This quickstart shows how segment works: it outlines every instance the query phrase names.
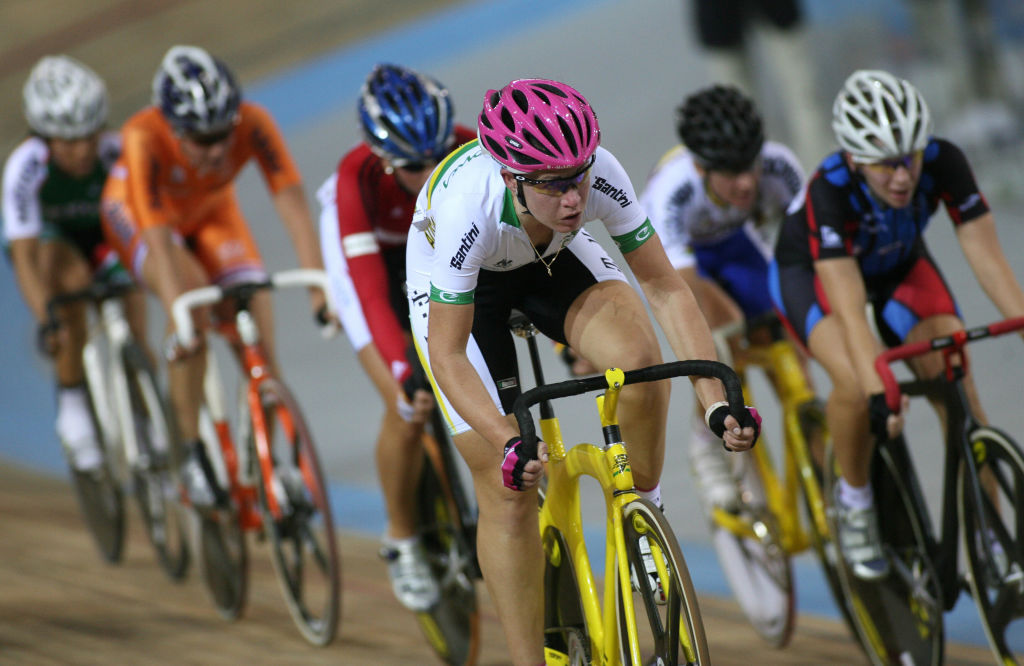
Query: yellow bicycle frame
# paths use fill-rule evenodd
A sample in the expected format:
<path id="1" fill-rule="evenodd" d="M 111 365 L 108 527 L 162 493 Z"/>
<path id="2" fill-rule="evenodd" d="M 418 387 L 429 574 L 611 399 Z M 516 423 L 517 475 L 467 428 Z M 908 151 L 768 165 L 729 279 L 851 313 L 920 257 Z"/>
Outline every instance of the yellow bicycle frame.
<path id="1" fill-rule="evenodd" d="M 616 626 L 615 577 L 608 573 L 614 571 L 623 590 L 631 588 L 631 578 L 622 525 L 622 508 L 639 497 L 635 491 L 629 459 L 622 441 L 604 448 L 583 442 L 566 450 L 557 417 L 540 420 L 541 436 L 548 446 L 547 489 L 540 513 L 540 529 L 542 537 L 550 526 L 561 532 L 570 551 L 590 640 L 592 664 L 609 666 L 618 663 L 619 641 Z M 606 509 L 606 540 L 603 603 L 599 602 L 597 589 L 584 540 L 580 503 L 579 482 L 581 476 L 588 476 L 597 480 L 604 494 Z M 624 373 L 617 368 L 605 371 L 608 389 L 596 398 L 603 427 L 618 425 L 617 408 L 619 393 L 624 383 Z M 630 623 L 628 630 L 633 663 L 640 663 L 639 644 L 635 623 Z M 561 558 L 558 541 L 547 539 L 544 544 L 546 558 L 557 565 Z M 661 579 L 666 579 L 664 559 L 656 543 L 651 542 Z M 545 656 L 549 665 L 565 663 L 565 656 L 545 648 Z M 633 596 L 623 595 L 626 617 L 634 617 Z M 692 654 L 692 646 L 683 645 L 684 650 Z M 644 533 L 644 525 L 637 525 L 637 531 Z"/>
<path id="2" fill-rule="evenodd" d="M 745 350 L 741 358 L 736 359 L 735 369 L 742 381 L 745 404 L 753 404 L 747 383 L 746 370 L 750 366 L 761 367 L 773 375 L 783 418 L 784 435 L 785 477 L 781 480 L 776 471 L 769 448 L 764 441 L 763 432 L 761 445 L 754 448 L 750 454 L 763 482 L 768 512 L 777 523 L 781 548 L 791 554 L 802 552 L 811 546 L 810 535 L 801 522 L 797 501 L 801 477 L 805 478 L 804 490 L 809 491 L 808 504 L 812 509 L 812 517 L 818 534 L 828 534 L 824 500 L 813 477 L 813 466 L 800 424 L 798 411 L 800 406 L 816 398 L 808 384 L 792 343 L 781 339 L 769 345 L 753 346 Z M 719 526 L 740 537 L 755 539 L 763 538 L 765 529 L 762 524 L 716 507 L 712 512 L 712 519 Z"/>

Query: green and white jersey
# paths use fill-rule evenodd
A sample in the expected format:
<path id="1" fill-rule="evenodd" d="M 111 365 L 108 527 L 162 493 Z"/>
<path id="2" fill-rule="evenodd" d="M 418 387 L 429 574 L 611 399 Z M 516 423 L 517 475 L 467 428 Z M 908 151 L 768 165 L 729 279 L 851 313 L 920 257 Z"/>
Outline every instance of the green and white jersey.
<path id="1" fill-rule="evenodd" d="M 3 238 L 6 244 L 18 239 L 37 237 L 64 237 L 74 241 L 83 237 L 98 234 L 100 229 L 99 202 L 107 174 L 120 152 L 120 135 L 114 131 L 101 134 L 99 145 L 99 157 L 93 171 L 84 179 L 71 178 L 52 163 L 46 141 L 34 135 L 26 139 L 8 157 L 3 170 L 2 201 Z"/>
<path id="2" fill-rule="evenodd" d="M 568 234 L 556 232 L 548 247 L 534 249 L 517 216 L 512 195 L 504 185 L 499 166 L 479 145 L 478 141 L 472 141 L 455 151 L 439 164 L 418 196 L 407 246 L 407 278 L 410 285 L 429 292 L 431 300 L 452 303 L 471 303 L 480 270 L 509 271 L 537 261 L 538 253 L 548 261 L 561 249 L 575 242 L 588 242 L 580 230 Z M 609 151 L 599 147 L 589 180 L 591 190 L 583 215 L 583 221 L 601 220 L 622 253 L 636 249 L 652 236 L 654 230 L 637 200 L 633 186 L 621 165 Z"/>

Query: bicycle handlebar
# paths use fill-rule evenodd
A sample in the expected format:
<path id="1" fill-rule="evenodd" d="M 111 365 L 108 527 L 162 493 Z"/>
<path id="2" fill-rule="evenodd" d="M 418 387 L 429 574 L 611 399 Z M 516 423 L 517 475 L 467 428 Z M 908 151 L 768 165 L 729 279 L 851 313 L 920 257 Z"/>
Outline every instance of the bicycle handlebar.
<path id="1" fill-rule="evenodd" d="M 953 348 L 960 350 L 970 342 L 989 337 L 996 337 L 1012 332 L 1024 329 L 1024 316 L 999 321 L 970 329 L 956 331 L 952 334 L 918 342 L 906 344 L 891 348 L 879 354 L 875 361 L 875 368 L 881 379 L 885 388 L 886 402 L 890 410 L 899 413 L 901 394 L 900 386 L 890 366 L 892 362 L 916 357 L 932 351 Z"/>
<path id="2" fill-rule="evenodd" d="M 288 287 L 320 287 L 326 295 L 328 287 L 328 279 L 325 271 L 318 269 L 288 269 L 271 274 L 266 282 L 248 282 L 235 284 L 225 287 L 214 285 L 202 287 L 185 292 L 176 298 L 172 305 L 171 314 L 178 343 L 184 347 L 190 346 L 195 340 L 195 329 L 191 314 L 192 309 L 219 302 L 226 297 L 248 294 L 258 290 Z"/>
<path id="3" fill-rule="evenodd" d="M 730 406 L 730 411 L 735 418 L 740 418 L 745 408 L 741 383 L 735 372 L 723 363 L 705 360 L 687 360 L 660 364 L 625 372 L 624 385 L 654 381 L 688 375 L 718 378 L 725 385 L 727 400 Z M 532 459 L 537 457 L 537 440 L 536 431 L 529 408 L 542 401 L 572 396 L 608 388 L 606 377 L 602 375 L 568 380 L 536 387 L 520 395 L 512 407 L 519 425 L 524 457 Z"/>
<path id="4" fill-rule="evenodd" d="M 135 284 L 126 282 L 122 283 L 112 283 L 101 281 L 97 281 L 82 289 L 58 294 L 50 299 L 47 303 L 46 308 L 48 322 L 57 322 L 57 309 L 64 305 L 81 301 L 100 302 L 113 298 L 119 297 L 137 288 Z"/>

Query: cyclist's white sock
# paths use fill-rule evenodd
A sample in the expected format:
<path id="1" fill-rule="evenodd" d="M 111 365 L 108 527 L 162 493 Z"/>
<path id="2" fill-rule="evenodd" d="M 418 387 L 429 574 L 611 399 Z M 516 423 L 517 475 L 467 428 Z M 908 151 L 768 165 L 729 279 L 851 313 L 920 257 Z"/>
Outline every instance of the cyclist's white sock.
<path id="1" fill-rule="evenodd" d="M 648 489 L 644 489 L 637 487 L 636 489 L 639 496 L 651 502 L 656 506 L 660 508 L 663 507 L 661 495 L 661 485 L 660 482 L 652 488 Z"/>
<path id="2" fill-rule="evenodd" d="M 872 485 L 869 483 L 863 486 L 858 487 L 850 485 L 845 478 L 840 478 L 839 483 L 839 497 L 843 504 L 849 508 L 854 509 L 866 509 L 871 507 L 874 503 Z"/>
<path id="3" fill-rule="evenodd" d="M 721 442 L 708 428 L 703 419 L 697 416 L 693 416 L 690 423 L 692 435 L 691 440 L 691 449 L 697 446 L 721 448 Z"/>
<path id="4" fill-rule="evenodd" d="M 57 408 L 56 431 L 63 444 L 69 448 L 74 459 L 75 468 L 88 469 L 98 466 L 102 459 L 90 411 L 88 397 L 85 385 L 70 387 L 58 387 L 57 396 Z"/>

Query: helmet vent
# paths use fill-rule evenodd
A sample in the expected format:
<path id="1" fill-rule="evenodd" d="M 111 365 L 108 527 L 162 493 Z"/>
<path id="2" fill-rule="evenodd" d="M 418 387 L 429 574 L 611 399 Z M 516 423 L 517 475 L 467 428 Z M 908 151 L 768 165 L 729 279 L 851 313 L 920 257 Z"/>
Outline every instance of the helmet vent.
<path id="1" fill-rule="evenodd" d="M 568 146 L 570 153 L 574 156 L 578 156 L 580 152 L 578 145 L 575 138 L 579 133 L 581 128 L 577 125 L 574 131 L 560 114 L 557 118 L 561 132 Z"/>

